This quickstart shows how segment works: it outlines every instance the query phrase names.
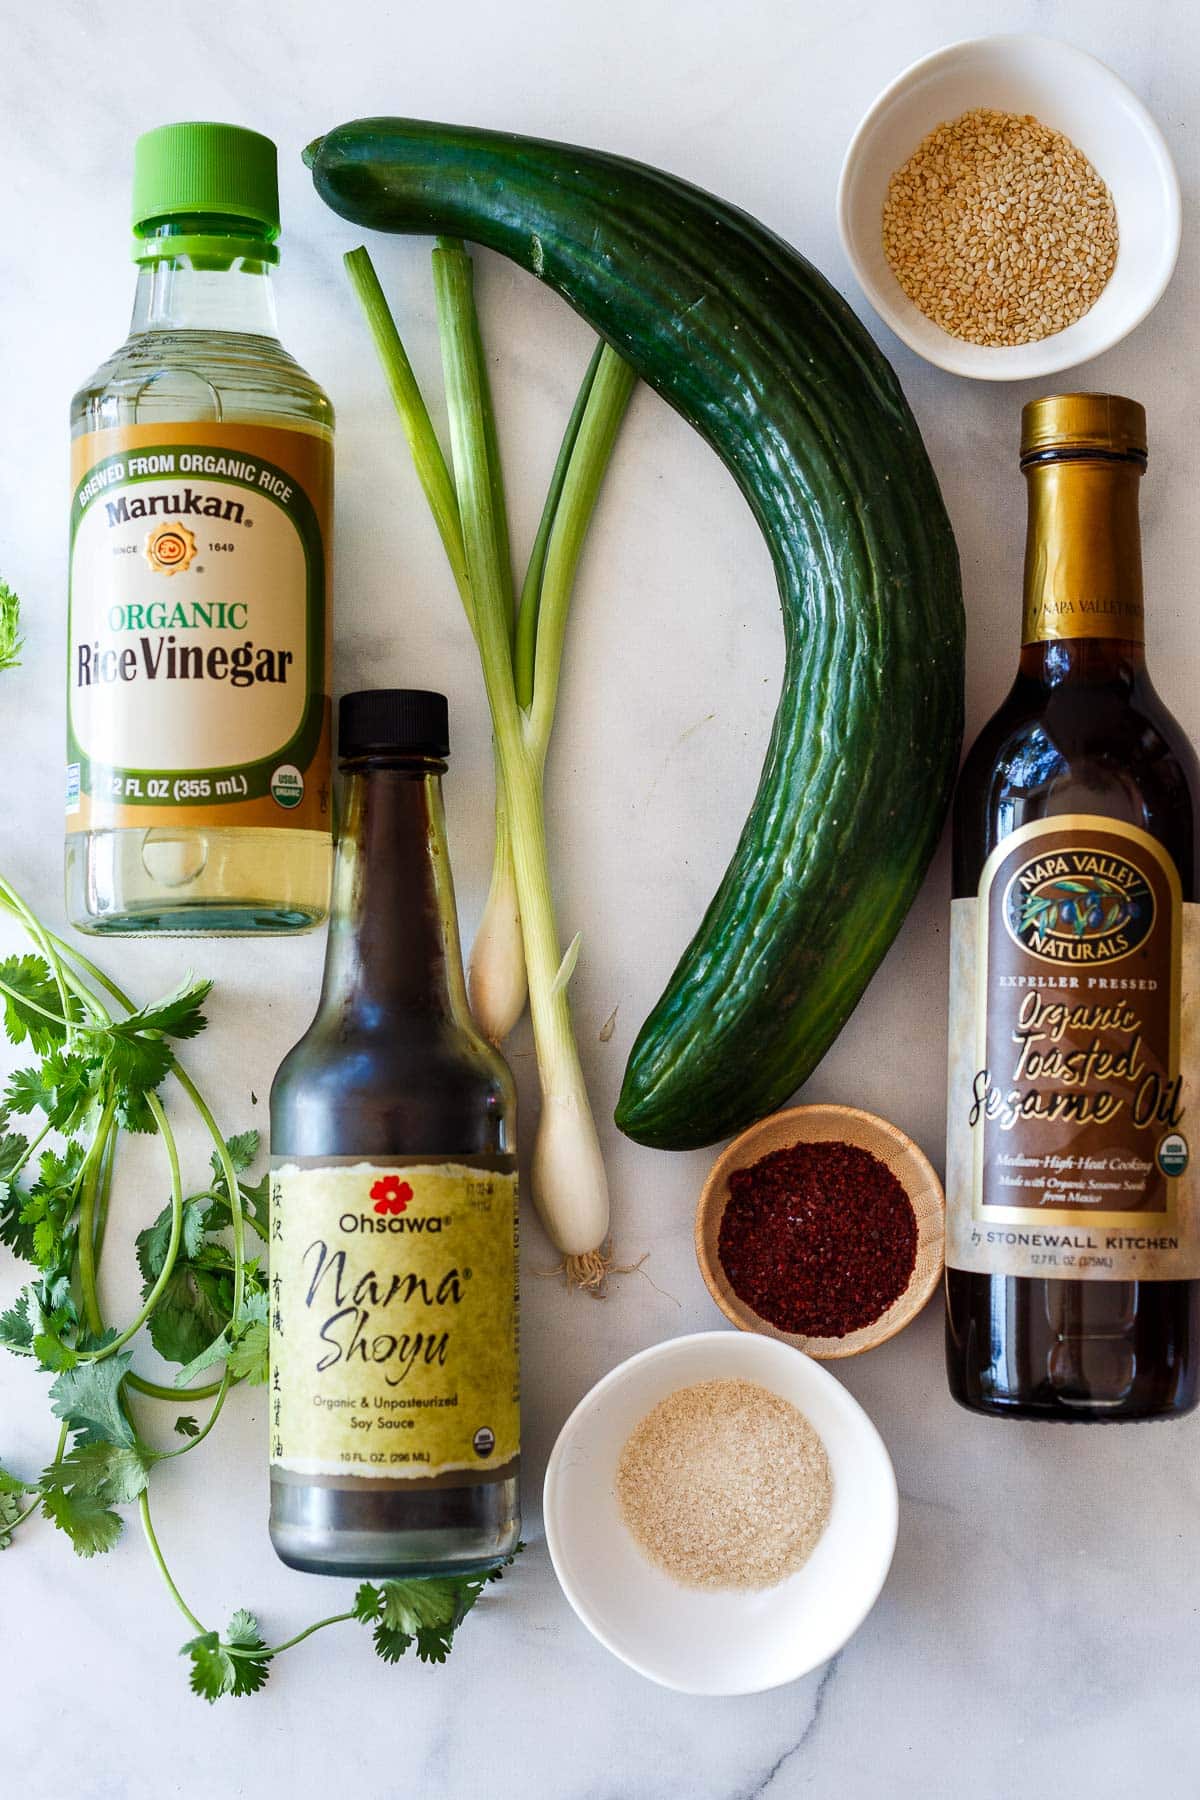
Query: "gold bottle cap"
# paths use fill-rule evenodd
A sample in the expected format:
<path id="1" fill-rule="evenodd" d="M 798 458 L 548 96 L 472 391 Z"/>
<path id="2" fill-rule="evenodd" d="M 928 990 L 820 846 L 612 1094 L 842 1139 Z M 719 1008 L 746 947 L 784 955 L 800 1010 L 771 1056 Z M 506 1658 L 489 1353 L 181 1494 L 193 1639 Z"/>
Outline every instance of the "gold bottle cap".
<path id="1" fill-rule="evenodd" d="M 1038 398 L 1025 404 L 1022 413 L 1021 454 L 1022 458 L 1055 449 L 1094 450 L 1119 455 L 1147 455 L 1146 415 L 1142 404 L 1123 396 L 1098 393 L 1075 393 Z"/>

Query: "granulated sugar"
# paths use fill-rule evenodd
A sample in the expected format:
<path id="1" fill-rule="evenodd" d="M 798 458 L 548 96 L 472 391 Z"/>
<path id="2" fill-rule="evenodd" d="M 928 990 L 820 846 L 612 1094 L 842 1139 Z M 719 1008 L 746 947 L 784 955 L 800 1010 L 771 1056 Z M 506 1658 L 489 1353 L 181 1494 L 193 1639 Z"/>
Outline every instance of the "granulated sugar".
<path id="1" fill-rule="evenodd" d="M 833 1492 L 826 1450 L 814 1428 L 796 1407 L 758 1384 L 736 1379 L 704 1381 L 673 1392 L 640 1421 L 627 1440 L 618 1462 L 616 1492 L 625 1522 L 646 1556 L 682 1584 L 698 1588 L 769 1587 L 789 1576 L 806 1561 L 827 1523 Z"/>

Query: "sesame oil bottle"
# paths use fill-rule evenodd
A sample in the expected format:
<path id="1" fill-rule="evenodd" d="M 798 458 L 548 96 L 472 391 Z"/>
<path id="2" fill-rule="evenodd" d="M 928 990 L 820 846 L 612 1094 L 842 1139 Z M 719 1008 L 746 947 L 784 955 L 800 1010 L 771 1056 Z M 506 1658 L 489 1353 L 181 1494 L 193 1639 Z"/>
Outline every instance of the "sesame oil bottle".
<path id="1" fill-rule="evenodd" d="M 1200 1392 L 1200 1196 L 1192 1151 L 1200 1022 L 1194 1000 L 1200 955 L 1196 815 L 1200 776 L 1191 746 L 1155 691 L 1145 665 L 1138 495 L 1147 453 L 1143 407 L 1119 396 L 1075 393 L 1031 402 L 1023 411 L 1022 458 L 1029 498 L 1023 640 L 1016 683 L 965 761 L 955 802 L 951 1044 L 947 1170 L 947 1364 L 952 1395 L 969 1409 L 996 1416 L 1068 1420 L 1154 1419 L 1189 1412 Z"/>

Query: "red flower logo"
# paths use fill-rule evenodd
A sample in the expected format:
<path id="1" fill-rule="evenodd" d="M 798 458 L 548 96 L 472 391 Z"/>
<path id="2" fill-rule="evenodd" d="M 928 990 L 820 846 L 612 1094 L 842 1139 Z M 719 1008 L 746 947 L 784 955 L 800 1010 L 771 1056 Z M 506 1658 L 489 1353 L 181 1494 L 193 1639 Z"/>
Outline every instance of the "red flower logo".
<path id="1" fill-rule="evenodd" d="M 374 1210 L 380 1214 L 400 1214 L 404 1212 L 408 1202 L 413 1196 L 413 1191 L 409 1183 L 394 1175 L 387 1175 L 376 1180 L 370 1190 L 370 1196 L 374 1203 Z"/>

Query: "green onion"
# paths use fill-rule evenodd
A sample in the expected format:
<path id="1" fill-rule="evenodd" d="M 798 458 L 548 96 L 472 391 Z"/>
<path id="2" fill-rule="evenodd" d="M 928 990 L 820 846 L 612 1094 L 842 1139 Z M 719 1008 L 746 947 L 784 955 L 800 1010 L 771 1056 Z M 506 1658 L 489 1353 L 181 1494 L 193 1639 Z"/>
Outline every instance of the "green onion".
<path id="1" fill-rule="evenodd" d="M 601 345 L 592 360 L 565 435 L 531 558 L 514 630 L 511 571 L 496 432 L 473 293 L 471 260 L 457 240 L 441 240 L 432 257 L 451 439 L 458 533 L 446 500 L 443 459 L 423 400 L 365 249 L 346 258 L 475 634 L 491 713 L 498 772 L 496 854 L 485 917 L 472 959 L 472 1000 L 487 1029 L 516 1022 L 526 977 L 543 1102 L 530 1172 L 535 1203 L 572 1284 L 595 1288 L 608 1270 L 609 1204 L 607 1182 L 572 1025 L 567 990 L 579 953 L 579 937 L 562 953 L 551 889 L 542 784 L 556 704 L 568 611 L 579 559 L 612 449 L 637 377 L 612 349 Z"/>

